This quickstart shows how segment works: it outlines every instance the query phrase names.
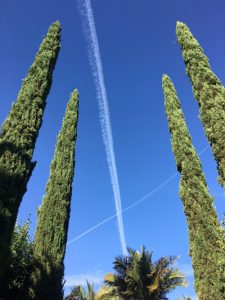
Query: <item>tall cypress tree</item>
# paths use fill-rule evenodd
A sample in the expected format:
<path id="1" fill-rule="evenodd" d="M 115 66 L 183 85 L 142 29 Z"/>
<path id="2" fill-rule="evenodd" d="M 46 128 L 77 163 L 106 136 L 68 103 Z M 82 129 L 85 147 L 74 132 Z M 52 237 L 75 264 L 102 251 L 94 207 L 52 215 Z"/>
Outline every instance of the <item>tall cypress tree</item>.
<path id="1" fill-rule="evenodd" d="M 8 268 L 9 260 L 9 249 L 13 231 L 19 208 L 23 196 L 26 191 L 27 184 L 35 165 L 32 161 L 32 157 L 38 133 L 42 123 L 42 116 L 46 103 L 46 99 L 50 89 L 52 80 L 52 75 L 57 59 L 60 46 L 60 32 L 61 30 L 60 23 L 57 21 L 50 26 L 49 30 L 40 47 L 33 64 L 30 68 L 26 77 L 24 80 L 16 102 L 12 108 L 2 127 L 0 135 L 0 287 L 3 283 L 5 270 Z"/>
<path id="2" fill-rule="evenodd" d="M 33 287 L 31 293 L 33 299 L 41 299 L 58 300 L 63 298 L 63 289 L 62 285 L 64 272 L 64 266 L 63 262 L 67 240 L 67 235 L 70 212 L 70 208 L 72 189 L 72 184 L 74 173 L 74 165 L 75 147 L 77 132 L 78 108 L 78 93 L 76 89 L 72 94 L 68 103 L 62 127 L 57 140 L 54 157 L 51 164 L 50 177 L 46 189 L 46 193 L 38 213 L 38 223 L 35 238 L 34 256 L 36 261 L 36 266 L 33 275 Z"/>
<path id="3" fill-rule="evenodd" d="M 220 81 L 211 69 L 207 58 L 198 42 L 184 23 L 178 22 L 177 23 L 176 31 L 178 42 L 181 48 L 183 57 L 186 67 L 186 72 L 192 84 L 194 95 L 200 107 L 200 117 L 204 127 L 205 133 L 212 148 L 215 159 L 217 162 L 217 166 L 219 177 L 219 181 L 225 189 L 225 114 L 225 89 Z"/>
<path id="4" fill-rule="evenodd" d="M 225 289 L 224 285 L 225 275 L 225 243 L 222 231 L 214 207 L 213 199 L 209 193 L 206 182 L 198 156 L 192 144 L 192 141 L 186 125 L 185 121 L 175 89 L 172 82 L 166 74 L 163 78 L 163 86 L 165 101 L 165 105 L 171 137 L 171 141 L 172 147 L 176 161 L 177 168 L 181 175 L 180 188 L 180 196 L 183 203 L 184 211 L 186 216 L 188 227 L 190 247 L 190 255 L 192 259 L 195 281 L 195 286 L 199 300 L 214 299 L 223 300 L 225 295 Z"/>

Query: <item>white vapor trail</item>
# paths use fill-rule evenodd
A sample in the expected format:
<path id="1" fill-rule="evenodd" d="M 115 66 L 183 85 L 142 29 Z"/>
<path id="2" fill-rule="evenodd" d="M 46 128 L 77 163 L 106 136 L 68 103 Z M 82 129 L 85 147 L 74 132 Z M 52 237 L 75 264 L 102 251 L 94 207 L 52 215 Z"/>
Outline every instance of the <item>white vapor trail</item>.
<path id="1" fill-rule="evenodd" d="M 177 177 L 178 173 L 177 172 L 175 173 L 169 177 L 154 189 L 150 192 L 121 211 L 123 213 L 129 210 L 138 205 L 142 202 L 146 200 L 148 198 L 152 196 L 157 192 L 163 188 L 170 182 Z M 107 218 L 95 225 L 91 227 L 73 239 L 68 242 L 67 245 L 69 245 L 76 241 L 85 236 L 89 233 L 108 222 L 117 216 L 117 214 L 115 214 Z M 198 154 L 201 155 L 210 147 L 208 146 L 207 146 L 201 150 Z"/>
<path id="2" fill-rule="evenodd" d="M 124 209 L 123 208 L 122 213 L 129 210 L 138 205 L 145 200 L 160 190 L 164 187 L 178 175 L 178 173 L 176 172 L 157 187 L 147 194 L 135 202 Z M 69 245 L 74 242 L 85 236 L 92 231 L 96 229 L 104 224 L 108 222 L 117 216 L 117 214 L 115 214 L 107 218 L 90 228 L 79 235 L 73 239 L 68 242 L 67 245 Z"/>
<path id="3" fill-rule="evenodd" d="M 93 14 L 91 6 L 90 0 L 78 0 L 79 7 L 82 17 L 85 39 L 87 40 L 89 60 L 95 83 L 97 95 L 99 109 L 100 115 L 100 121 L 104 145 L 105 146 L 106 154 L 109 170 L 115 203 L 117 220 L 118 222 L 118 227 L 122 249 L 124 255 L 128 254 L 127 253 L 127 249 L 124 230 L 122 215 L 122 211 L 120 191 L 117 170 L 114 151 L 113 140 L 110 117 L 108 105 L 108 100 L 105 86 L 104 77 L 99 47 Z"/>

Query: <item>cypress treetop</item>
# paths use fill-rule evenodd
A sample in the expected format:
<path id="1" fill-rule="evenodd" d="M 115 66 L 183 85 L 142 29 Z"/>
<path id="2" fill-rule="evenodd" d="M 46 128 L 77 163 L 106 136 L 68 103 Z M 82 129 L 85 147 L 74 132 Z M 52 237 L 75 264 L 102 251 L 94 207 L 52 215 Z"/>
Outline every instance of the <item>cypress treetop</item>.
<path id="1" fill-rule="evenodd" d="M 225 113 L 225 89 L 220 81 L 211 69 L 208 59 L 198 42 L 185 24 L 181 22 L 177 22 L 176 32 L 178 41 L 181 48 L 187 74 L 190 79 L 193 89 L 194 95 L 200 107 L 200 117 L 204 127 L 205 133 L 212 148 L 215 159 L 217 162 L 217 166 L 220 184 L 225 187 Z"/>
<path id="2" fill-rule="evenodd" d="M 50 89 L 52 81 L 52 74 L 54 70 L 60 47 L 60 36 L 61 28 L 60 23 L 56 20 L 49 28 L 48 32 L 41 45 L 36 55 L 34 63 L 31 66 L 25 79 L 24 79 L 15 104 L 13 104 L 12 108 L 7 118 L 3 124 L 0 139 L 1 143 L 6 140 L 18 147 L 22 148 L 31 159 L 32 157 L 34 147 L 42 121 L 42 116 L 46 103 L 46 99 Z"/>
<path id="3" fill-rule="evenodd" d="M 22 84 L 16 103 L 12 107 L 11 111 L 2 126 L 0 137 L 0 267 L 0 287 L 3 283 L 4 279 L 4 273 L 9 264 L 8 260 L 9 256 L 10 243 L 20 204 L 23 196 L 26 191 L 27 183 L 32 173 L 35 163 L 31 161 L 38 133 L 42 123 L 42 117 L 46 103 L 46 99 L 50 89 L 52 80 L 52 75 L 57 59 L 60 46 L 60 34 L 61 30 L 60 23 L 57 21 L 51 25 L 46 36 L 43 41 L 37 54 L 35 60 Z"/>
<path id="4" fill-rule="evenodd" d="M 225 280 L 225 243 L 223 235 L 214 206 L 213 198 L 210 196 L 199 158 L 192 144 L 192 140 L 187 128 L 181 106 L 171 79 L 167 75 L 163 75 L 163 86 L 165 101 L 165 105 L 171 137 L 171 142 L 176 162 L 177 168 L 181 175 L 179 194 L 183 203 L 184 211 L 187 219 L 190 248 L 190 254 L 194 271 L 195 283 L 195 288 L 197 292 L 199 300 L 214 299 L 223 300 L 225 293 L 224 278 Z"/>
<path id="5" fill-rule="evenodd" d="M 68 227 L 70 214 L 70 209 L 72 190 L 72 185 L 74 173 L 75 155 L 75 148 L 77 133 L 78 109 L 78 92 L 76 89 L 71 95 L 70 99 L 67 106 L 66 111 L 61 130 L 58 136 L 55 151 L 50 170 L 50 176 L 47 184 L 46 191 L 42 204 L 38 212 L 38 221 L 35 239 L 34 255 L 37 262 L 37 267 L 33 276 L 34 289 L 31 293 L 34 299 L 53 299 L 55 300 L 63 298 L 63 287 L 62 287 L 64 272 L 64 266 L 63 262 L 66 248 Z"/>

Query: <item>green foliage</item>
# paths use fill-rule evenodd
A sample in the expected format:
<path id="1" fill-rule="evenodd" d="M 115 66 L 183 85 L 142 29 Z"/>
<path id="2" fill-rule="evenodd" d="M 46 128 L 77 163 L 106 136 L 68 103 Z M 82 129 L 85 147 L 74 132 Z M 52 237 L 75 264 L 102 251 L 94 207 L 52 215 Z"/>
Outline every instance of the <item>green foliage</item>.
<path id="1" fill-rule="evenodd" d="M 114 267 L 115 273 L 110 273 L 105 276 L 104 280 L 106 285 L 110 288 L 111 295 L 116 296 L 122 299 L 149 300 L 154 300 L 165 299 L 166 295 L 178 286 L 184 286 L 185 282 L 184 277 L 174 266 L 176 259 L 175 257 L 163 257 L 154 263 L 152 261 L 152 253 L 150 253 L 143 247 L 141 252 L 135 251 L 131 249 L 128 249 L 129 256 L 119 256 L 114 259 Z"/>
<path id="2" fill-rule="evenodd" d="M 119 296 L 118 295 L 116 290 L 112 287 L 104 285 L 102 285 L 100 289 L 96 294 L 95 296 L 95 300 L 121 300 L 123 299 Z"/>
<path id="3" fill-rule="evenodd" d="M 42 121 L 42 117 L 46 102 L 46 98 L 49 92 L 52 80 L 52 75 L 58 55 L 60 44 L 60 26 L 59 22 L 55 22 L 50 27 L 46 36 L 41 45 L 34 62 L 24 80 L 16 102 L 12 108 L 2 127 L 0 135 L 0 267 L 0 291 L 4 288 L 1 283 L 9 266 L 10 250 L 10 244 L 20 204 L 23 196 L 26 191 L 27 183 L 32 173 L 35 164 L 32 159 L 35 144 Z"/>
<path id="4" fill-rule="evenodd" d="M 222 221 L 222 226 L 225 231 L 225 213 Z"/>
<path id="5" fill-rule="evenodd" d="M 12 255 L 11 257 L 10 266 L 6 275 L 4 279 L 7 285 L 7 294 L 3 295 L 4 299 L 11 299 L 24 300 L 26 297 L 27 287 L 32 267 L 33 247 L 33 241 L 31 241 L 29 234 L 30 221 L 28 220 L 24 225 L 18 224 L 15 226 L 12 239 L 11 248 Z"/>
<path id="6" fill-rule="evenodd" d="M 33 275 L 33 286 L 31 289 L 31 295 L 33 299 L 52 299 L 57 300 L 63 298 L 63 286 L 64 266 L 63 262 L 66 248 L 68 227 L 70 214 L 70 207 L 72 191 L 72 185 L 74 173 L 75 155 L 75 148 L 77 133 L 78 109 L 78 93 L 76 89 L 72 94 L 68 103 L 62 127 L 57 140 L 54 157 L 51 164 L 50 177 L 46 188 L 46 192 L 41 206 L 38 212 L 38 222 L 35 237 L 35 241 L 34 254 L 36 266 Z"/>
<path id="7" fill-rule="evenodd" d="M 172 147 L 176 161 L 178 171 L 181 173 L 180 190 L 180 196 L 182 200 L 188 225 L 190 248 L 190 255 L 192 259 L 195 281 L 195 286 L 199 300 L 212 299 L 223 300 L 225 291 L 224 282 L 225 276 L 225 243 L 221 227 L 218 220 L 216 212 L 214 208 L 214 203 L 213 199 L 210 195 L 198 156 L 192 144 L 191 136 L 188 131 L 176 92 L 172 82 L 166 74 L 163 78 L 163 86 L 166 110 L 171 137 Z"/>
<path id="8" fill-rule="evenodd" d="M 89 283 L 87 280 L 87 286 L 85 289 L 83 286 L 79 285 L 74 287 L 71 292 L 66 298 L 65 296 L 65 300 L 95 300 L 96 298 L 95 299 L 94 285 Z"/>
<path id="9" fill-rule="evenodd" d="M 225 89 L 220 81 L 216 76 L 211 69 L 207 58 L 203 50 L 188 28 L 184 23 L 177 22 L 177 28 L 176 30 L 178 42 L 180 45 L 186 68 L 187 75 L 188 75 L 192 84 L 194 95 L 200 107 L 200 117 L 205 130 L 205 133 L 211 146 L 217 165 L 219 177 L 219 182 L 225 187 L 225 128 Z"/>

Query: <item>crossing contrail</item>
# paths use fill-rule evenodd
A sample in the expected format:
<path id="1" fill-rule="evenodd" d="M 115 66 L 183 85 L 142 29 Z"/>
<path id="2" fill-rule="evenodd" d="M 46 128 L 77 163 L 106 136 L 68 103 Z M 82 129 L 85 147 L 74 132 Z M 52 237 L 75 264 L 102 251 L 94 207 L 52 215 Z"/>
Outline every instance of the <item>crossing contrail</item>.
<path id="1" fill-rule="evenodd" d="M 138 205 L 147 199 L 152 196 L 156 193 L 163 188 L 174 179 L 177 177 L 178 173 L 177 172 L 175 173 L 169 177 L 150 192 L 121 211 L 123 213 L 129 210 Z M 118 215 L 116 214 L 113 215 L 107 218 L 95 225 L 91 227 L 73 239 L 68 242 L 67 245 L 69 245 L 85 236 L 99 227 L 100 227 L 106 223 L 113 219 Z M 199 155 L 201 155 L 210 147 L 208 146 L 204 147 L 199 153 Z"/>
<path id="2" fill-rule="evenodd" d="M 162 183 L 150 192 L 135 202 L 124 209 L 122 210 L 122 214 L 123 213 L 129 210 L 138 205 L 142 202 L 148 198 L 153 195 L 164 187 L 178 175 L 178 173 L 176 172 Z M 68 242 L 67 245 L 69 245 L 74 242 L 85 236 L 92 231 L 96 229 L 104 224 L 108 222 L 117 216 L 118 215 L 114 214 L 88 229 L 73 239 Z"/>
<path id="3" fill-rule="evenodd" d="M 100 121 L 102 133 L 106 154 L 109 170 L 115 203 L 117 220 L 118 222 L 118 227 L 122 249 L 123 254 L 126 255 L 127 253 L 127 249 L 125 236 L 122 215 L 122 209 L 120 191 L 115 156 L 114 151 L 113 140 L 110 117 L 108 104 L 108 100 L 105 86 L 103 70 L 100 53 L 98 41 L 93 14 L 91 6 L 90 0 L 78 0 L 79 9 L 81 13 L 85 38 L 87 42 L 88 48 L 88 53 L 89 61 L 94 79 L 97 95 L 97 97 L 100 115 Z"/>

